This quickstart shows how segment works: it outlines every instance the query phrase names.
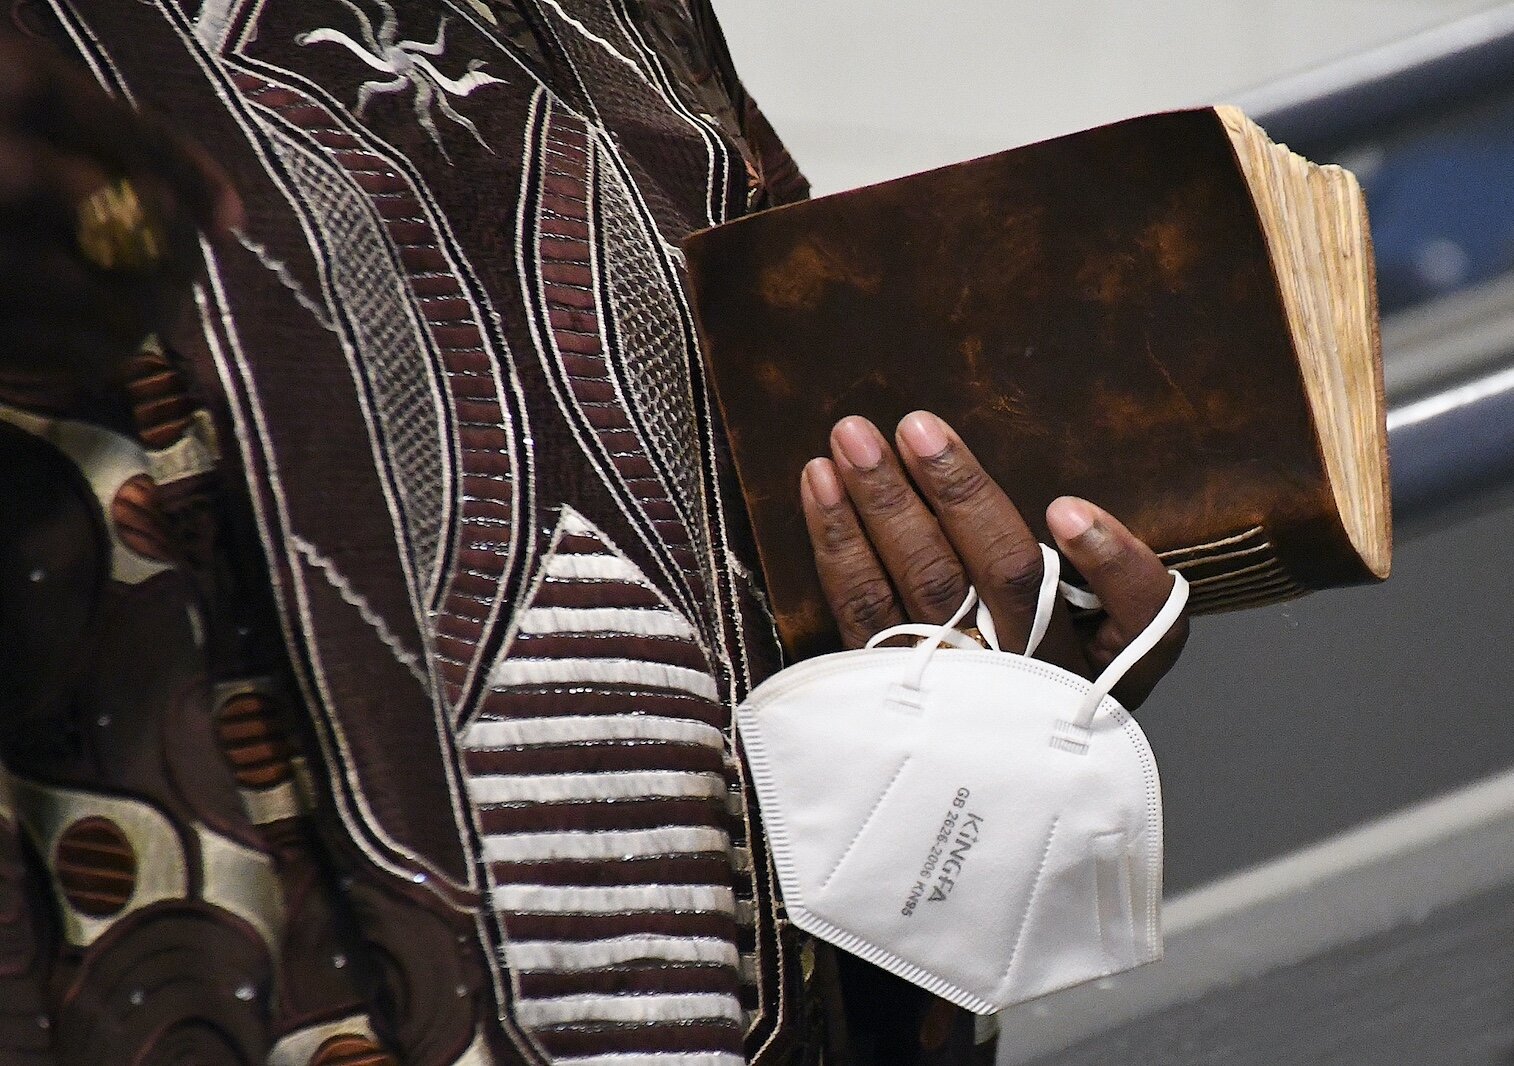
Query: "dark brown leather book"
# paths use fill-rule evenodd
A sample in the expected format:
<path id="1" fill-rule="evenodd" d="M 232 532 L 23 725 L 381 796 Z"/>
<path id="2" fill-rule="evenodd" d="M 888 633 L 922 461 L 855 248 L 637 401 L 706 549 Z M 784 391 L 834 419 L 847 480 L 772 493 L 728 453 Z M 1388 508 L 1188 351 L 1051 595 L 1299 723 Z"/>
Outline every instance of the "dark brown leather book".
<path id="1" fill-rule="evenodd" d="M 1349 171 L 1314 165 L 1275 144 L 1237 109 L 1220 107 L 1147 116 L 754 216 L 693 235 L 685 243 L 700 334 L 750 511 L 778 627 L 791 653 L 802 656 L 835 648 L 835 633 L 819 589 L 798 499 L 798 476 L 807 459 L 826 452 L 828 429 L 841 416 L 862 413 L 886 430 L 916 407 L 932 410 L 953 424 L 1045 540 L 1044 508 L 1058 494 L 1084 495 L 1119 516 L 1190 580 L 1198 612 L 1265 604 L 1315 589 L 1386 578 L 1391 551 L 1385 419 L 1372 254 L 1362 193 Z"/>

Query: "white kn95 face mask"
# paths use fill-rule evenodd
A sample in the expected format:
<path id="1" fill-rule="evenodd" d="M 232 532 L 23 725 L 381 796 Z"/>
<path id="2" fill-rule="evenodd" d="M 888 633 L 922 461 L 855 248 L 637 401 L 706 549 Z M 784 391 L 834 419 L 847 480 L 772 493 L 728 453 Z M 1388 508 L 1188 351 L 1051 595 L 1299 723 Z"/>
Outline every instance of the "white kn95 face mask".
<path id="1" fill-rule="evenodd" d="M 757 688 L 737 712 L 740 737 L 751 769 L 788 916 L 799 927 L 977 1013 L 985 1013 L 1160 958 L 1162 827 L 1157 768 L 1143 732 L 1108 691 L 1174 624 L 1187 601 L 1188 585 L 1176 572 L 1169 600 L 1145 631 L 1092 682 L 1030 656 L 1046 629 L 1058 588 L 1059 557 L 1044 545 L 1045 575 L 1030 644 L 1024 655 L 1000 651 L 987 610 L 979 607 L 978 626 L 993 648 L 985 651 L 954 628 L 977 598 L 972 594 L 946 626 L 898 626 L 873 641 L 903 632 L 928 636 L 915 648 L 874 647 L 824 656 L 787 668 Z M 1062 584 L 1070 599 L 1098 602 Z"/>

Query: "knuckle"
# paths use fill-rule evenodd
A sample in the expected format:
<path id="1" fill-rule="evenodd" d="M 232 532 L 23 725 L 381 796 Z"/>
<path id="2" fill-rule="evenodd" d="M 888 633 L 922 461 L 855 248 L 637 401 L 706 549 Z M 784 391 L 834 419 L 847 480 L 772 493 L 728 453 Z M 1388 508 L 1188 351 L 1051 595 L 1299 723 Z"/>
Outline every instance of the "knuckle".
<path id="1" fill-rule="evenodd" d="M 842 556 L 852 554 L 861 547 L 861 534 L 859 529 L 852 523 L 843 519 L 842 515 L 833 510 L 821 513 L 820 520 L 813 529 L 816 551 L 829 556 Z"/>
<path id="2" fill-rule="evenodd" d="M 863 580 L 851 586 L 842 598 L 838 606 L 839 621 L 860 630 L 871 631 L 880 628 L 891 619 L 894 607 L 894 596 L 892 588 L 882 576 Z"/>
<path id="3" fill-rule="evenodd" d="M 1089 538 L 1083 552 L 1085 558 L 1080 560 L 1085 567 L 1092 567 L 1111 577 L 1120 578 L 1130 572 L 1137 560 L 1132 544 L 1124 539 L 1106 532 L 1099 536 Z"/>
<path id="4" fill-rule="evenodd" d="M 839 523 L 828 523 L 821 529 L 819 549 L 823 552 L 830 555 L 839 555 L 847 552 L 856 542 L 856 534 Z"/>
<path id="5" fill-rule="evenodd" d="M 961 569 L 950 560 L 933 553 L 930 557 L 909 570 L 907 584 L 912 598 L 921 606 L 929 610 L 940 610 L 949 612 L 959 606 L 966 592 L 966 581 Z"/>
<path id="6" fill-rule="evenodd" d="M 956 507 L 968 504 L 982 497 L 991 484 L 987 474 L 976 463 L 965 463 L 953 458 L 949 452 L 940 465 L 931 468 L 931 485 L 934 497 L 942 504 L 949 507 Z"/>
<path id="7" fill-rule="evenodd" d="M 176 219 L 183 211 L 183 198 L 162 174 L 144 173 L 139 178 L 134 180 L 139 192 L 147 202 L 157 219 Z"/>
<path id="8" fill-rule="evenodd" d="M 1149 577 L 1129 552 L 1111 549 L 1096 554 L 1091 558 L 1078 558 L 1078 567 L 1085 577 L 1098 581 L 1101 586 L 1117 593 L 1126 598 L 1149 582 Z M 1166 571 L 1158 571 L 1162 579 L 1166 579 Z"/>
<path id="9" fill-rule="evenodd" d="M 998 590 L 1001 598 L 1019 606 L 1033 607 L 1038 602 L 1043 572 L 1043 564 L 1039 550 L 1033 546 L 1029 548 L 1017 548 L 997 555 L 987 569 L 987 578 L 992 587 Z"/>
<path id="10" fill-rule="evenodd" d="M 914 491 L 899 478 L 894 476 L 864 478 L 859 508 L 877 517 L 890 518 L 906 513 L 914 500 Z"/>

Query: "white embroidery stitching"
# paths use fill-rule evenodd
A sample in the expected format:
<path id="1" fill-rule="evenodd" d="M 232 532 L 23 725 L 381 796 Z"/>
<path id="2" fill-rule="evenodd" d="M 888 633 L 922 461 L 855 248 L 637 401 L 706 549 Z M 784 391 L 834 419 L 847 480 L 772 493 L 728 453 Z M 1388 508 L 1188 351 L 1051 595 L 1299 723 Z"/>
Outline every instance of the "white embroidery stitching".
<path id="1" fill-rule="evenodd" d="M 415 90 L 414 108 L 417 120 L 444 156 L 448 156 L 432 112 L 433 105 L 445 116 L 468 131 L 481 146 L 493 152 L 472 121 L 452 107 L 447 96 L 466 97 L 485 85 L 504 84 L 505 80 L 483 72 L 483 60 L 470 60 L 462 76 L 449 79 L 430 60 L 444 55 L 447 18 L 442 16 L 433 43 L 398 39 L 398 17 L 388 0 L 375 0 L 384 16 L 377 31 L 368 16 L 351 0 L 337 0 L 359 19 L 362 44 L 340 30 L 321 28 L 297 35 L 295 43 L 305 46 L 331 42 L 345 48 L 369 67 L 393 77 L 366 81 L 360 87 L 354 110 L 360 116 L 373 95 Z"/>
<path id="2" fill-rule="evenodd" d="M 406 667 L 419 683 L 429 689 L 430 683 L 417 657 L 405 648 L 383 620 L 340 572 L 332 561 L 301 537 L 293 536 L 289 542 L 307 563 L 321 572 L 343 600 L 358 610 L 360 616 L 375 632 L 383 643 L 390 649 L 397 661 Z"/>

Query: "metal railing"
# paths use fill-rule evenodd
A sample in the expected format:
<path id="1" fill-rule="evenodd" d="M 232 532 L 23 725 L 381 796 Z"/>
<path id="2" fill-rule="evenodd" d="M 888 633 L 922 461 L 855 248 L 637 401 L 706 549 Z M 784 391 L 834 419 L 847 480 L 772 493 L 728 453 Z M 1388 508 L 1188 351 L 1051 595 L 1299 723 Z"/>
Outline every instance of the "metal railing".
<path id="1" fill-rule="evenodd" d="M 1507 273 L 1400 309 L 1384 320 L 1383 339 L 1395 519 L 1408 535 L 1443 522 L 1469 504 L 1514 489 L 1514 273 Z M 1514 102 L 1514 3 L 1505 3 L 1435 29 L 1242 94 L 1238 101 L 1272 136 L 1312 159 L 1357 164 L 1411 160 L 1417 150 L 1435 151 L 1450 137 L 1514 139 L 1514 128 L 1505 121 L 1489 124 L 1485 118 Z M 1514 173 L 1469 175 L 1472 191 L 1462 210 L 1476 210 L 1467 227 L 1498 219 L 1514 238 Z M 1401 261 L 1419 248 L 1388 247 L 1386 235 L 1377 233 L 1379 259 Z M 1424 230 L 1399 240 L 1433 238 L 1433 230 Z M 1373 207 L 1371 175 L 1363 175 Z"/>
<path id="2" fill-rule="evenodd" d="M 1395 518 L 1408 533 L 1455 512 L 1459 506 L 1514 488 L 1514 277 L 1505 277 L 1479 289 L 1402 313 L 1387 322 L 1384 329 L 1385 372 L 1389 410 L 1390 458 Z"/>

